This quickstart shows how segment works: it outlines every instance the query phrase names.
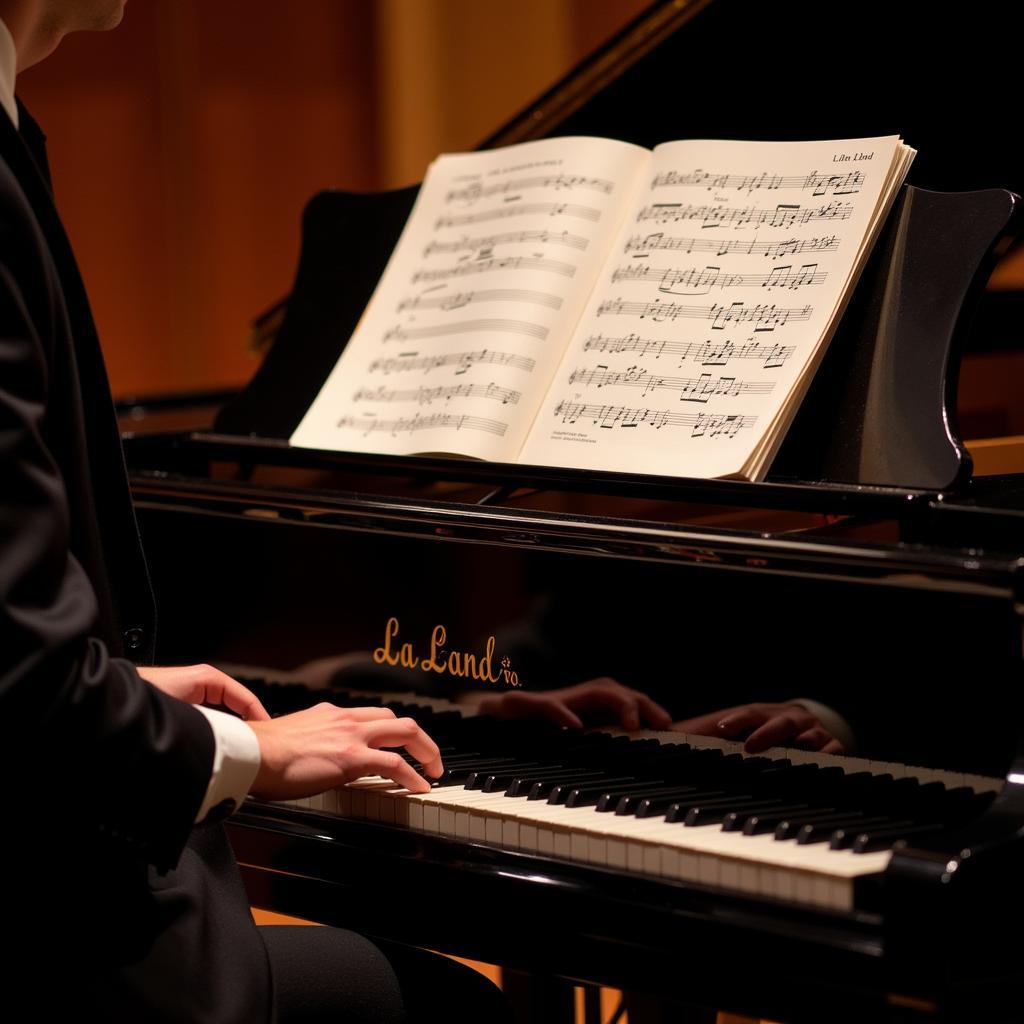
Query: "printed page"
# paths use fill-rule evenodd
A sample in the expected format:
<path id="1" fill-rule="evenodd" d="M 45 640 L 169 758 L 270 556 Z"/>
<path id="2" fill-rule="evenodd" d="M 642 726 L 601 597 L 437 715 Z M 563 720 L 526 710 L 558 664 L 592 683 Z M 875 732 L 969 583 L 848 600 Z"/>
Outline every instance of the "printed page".
<path id="1" fill-rule="evenodd" d="M 361 323 L 290 442 L 301 447 L 396 454 L 449 453 L 514 462 L 625 214 L 631 192 L 645 172 L 651 153 L 633 145 L 596 138 L 560 138 L 478 153 L 441 156 L 431 165 L 410 218 Z"/>
<path id="2" fill-rule="evenodd" d="M 523 463 L 699 477 L 740 476 L 753 457 L 828 333 L 884 196 L 910 161 L 897 137 L 831 142 L 767 143 L 704 141 L 669 143 L 655 148 L 648 179 L 624 225 L 521 455 Z"/>

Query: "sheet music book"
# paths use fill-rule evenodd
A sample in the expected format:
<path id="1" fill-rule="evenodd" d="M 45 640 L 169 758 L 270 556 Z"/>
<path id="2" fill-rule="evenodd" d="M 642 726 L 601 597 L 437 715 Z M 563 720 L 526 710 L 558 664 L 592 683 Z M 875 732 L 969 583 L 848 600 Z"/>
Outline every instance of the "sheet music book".
<path id="1" fill-rule="evenodd" d="M 793 419 L 915 153 L 897 137 L 786 143 L 697 140 L 665 143 L 651 151 L 613 140 L 577 137 L 543 140 L 478 153 L 442 155 L 431 165 L 401 238 L 353 337 L 290 441 L 294 447 L 395 454 L 441 453 L 504 462 L 676 476 L 762 478 Z"/>

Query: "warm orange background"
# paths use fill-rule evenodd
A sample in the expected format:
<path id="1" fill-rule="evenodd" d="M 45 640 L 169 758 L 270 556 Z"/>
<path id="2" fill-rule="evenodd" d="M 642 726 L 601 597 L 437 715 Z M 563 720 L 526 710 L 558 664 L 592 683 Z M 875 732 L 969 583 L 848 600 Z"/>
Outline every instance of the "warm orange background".
<path id="1" fill-rule="evenodd" d="M 288 292 L 298 255 L 300 211 L 308 198 L 321 188 L 375 189 L 418 181 L 427 162 L 439 151 L 471 149 L 645 6 L 644 0 L 332 0 L 215 2 L 204 0 L 129 0 L 124 22 L 115 32 L 68 37 L 52 57 L 19 77 L 19 93 L 47 132 L 57 197 L 90 291 L 116 394 L 142 394 L 241 384 L 253 373 L 256 358 L 246 351 L 250 319 Z"/>

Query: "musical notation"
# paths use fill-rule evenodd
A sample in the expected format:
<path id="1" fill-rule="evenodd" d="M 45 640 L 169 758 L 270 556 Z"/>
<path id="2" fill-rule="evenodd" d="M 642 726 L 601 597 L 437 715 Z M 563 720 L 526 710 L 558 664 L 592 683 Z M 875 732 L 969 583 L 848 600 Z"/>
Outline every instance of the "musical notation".
<path id="1" fill-rule="evenodd" d="M 596 312 L 596 316 L 615 315 L 633 316 L 641 319 L 648 318 L 655 322 L 673 322 L 679 319 L 705 319 L 711 321 L 711 330 L 721 330 L 733 324 L 750 324 L 755 332 L 764 331 L 773 331 L 791 321 L 807 321 L 814 310 L 809 305 L 799 308 L 781 308 L 774 305 L 760 304 L 749 306 L 740 301 L 724 305 L 715 303 L 709 306 L 695 306 L 674 302 L 662 302 L 659 298 L 650 302 L 615 299 L 600 303 Z"/>
<path id="2" fill-rule="evenodd" d="M 445 413 L 435 413 L 423 416 L 417 413 L 411 417 L 401 417 L 390 420 L 367 416 L 346 416 L 337 420 L 335 426 L 340 429 L 352 429 L 361 432 L 364 437 L 376 433 L 386 433 L 392 436 L 432 429 L 468 430 L 481 431 L 503 437 L 509 425 L 501 421 L 476 416 Z"/>
<path id="3" fill-rule="evenodd" d="M 759 342 L 747 342 L 738 345 L 730 341 L 687 342 L 643 337 L 634 333 L 621 336 L 590 335 L 584 341 L 583 350 L 613 353 L 633 353 L 639 356 L 653 355 L 654 360 L 665 354 L 679 357 L 680 365 L 687 359 L 704 366 L 726 366 L 731 359 L 745 359 L 761 362 L 765 369 L 780 368 L 793 354 L 795 346 L 765 345 Z"/>
<path id="4" fill-rule="evenodd" d="M 359 388 L 352 397 L 355 402 L 365 401 L 384 402 L 411 402 L 421 405 L 429 405 L 437 401 L 449 401 L 453 398 L 480 398 L 498 401 L 504 404 L 517 404 L 521 397 L 521 392 L 507 387 L 503 387 L 493 382 L 486 384 L 465 384 L 430 387 L 421 386 L 413 389 L 389 389 L 382 386 L 375 388 Z"/>
<path id="5" fill-rule="evenodd" d="M 548 272 L 571 278 L 576 274 L 576 268 L 572 263 L 533 256 L 512 256 L 497 258 L 487 258 L 434 270 L 418 270 L 411 277 L 412 282 L 440 281 L 452 278 L 500 270 L 516 270 Z"/>
<path id="6" fill-rule="evenodd" d="M 620 371 L 612 370 L 607 366 L 600 365 L 592 369 L 577 368 L 570 374 L 569 383 L 595 386 L 599 388 L 609 386 L 640 387 L 642 396 L 657 391 L 677 391 L 681 401 L 706 402 L 714 396 L 735 397 L 742 395 L 770 395 L 776 386 L 774 381 L 743 381 L 733 377 L 714 377 L 708 372 L 695 377 L 676 377 L 653 374 L 638 365 L 632 365 Z"/>
<path id="7" fill-rule="evenodd" d="M 750 225 L 774 228 L 787 228 L 820 220 L 845 220 L 851 217 L 854 206 L 833 201 L 820 206 L 805 208 L 798 204 L 778 204 L 774 207 L 764 208 L 756 206 L 736 207 L 699 205 L 679 203 L 658 203 L 643 207 L 637 216 L 636 222 L 672 223 L 687 220 L 701 221 L 704 229 L 720 227 L 728 224 L 737 229 Z"/>
<path id="8" fill-rule="evenodd" d="M 587 238 L 565 231 L 532 230 L 534 231 L 507 232 L 473 238 L 466 235 L 454 240 L 431 240 L 423 250 L 424 259 L 437 253 L 452 253 L 464 251 L 491 250 L 495 245 L 538 242 L 548 244 L 560 245 L 585 251 L 590 242 Z"/>
<path id="9" fill-rule="evenodd" d="M 516 302 L 540 305 L 557 310 L 561 308 L 564 300 L 558 296 L 530 290 L 510 289 L 492 289 L 477 291 L 439 295 L 426 294 L 401 300 L 395 310 L 399 312 L 423 309 L 439 309 L 447 311 L 463 308 L 471 303 L 482 302 Z"/>
<path id="10" fill-rule="evenodd" d="M 740 430 L 752 428 L 758 420 L 756 416 L 737 414 L 679 413 L 656 409 L 564 401 L 559 401 L 553 414 L 564 423 L 571 424 L 581 419 L 589 420 L 602 429 L 635 428 L 644 425 L 659 431 L 665 427 L 689 428 L 693 437 L 735 437 Z"/>
<path id="11" fill-rule="evenodd" d="M 760 242 L 755 238 L 747 240 L 735 239 L 720 239 L 666 236 L 662 231 L 644 236 L 636 235 L 629 238 L 624 247 L 624 253 L 641 253 L 653 250 L 680 251 L 687 254 L 694 252 L 709 252 L 721 257 L 730 253 L 763 255 L 768 258 L 775 259 L 807 252 L 833 252 L 839 249 L 839 238 L 835 235 L 802 239 L 793 238 L 782 241 Z"/>
<path id="12" fill-rule="evenodd" d="M 613 192 L 613 182 L 607 179 L 563 174 L 559 174 L 521 178 L 485 185 L 475 182 L 465 187 L 448 191 L 445 198 L 446 202 L 464 201 L 471 202 L 483 197 L 534 188 L 547 188 L 557 191 L 569 191 L 577 189 L 587 189 L 609 194 Z"/>
<path id="13" fill-rule="evenodd" d="M 454 227 L 508 217 L 540 214 L 544 215 L 572 217 L 593 222 L 599 221 L 602 215 L 599 209 L 578 204 L 564 203 L 526 203 L 513 206 L 504 206 L 478 212 L 440 217 L 435 221 L 435 229 Z"/>
<path id="14" fill-rule="evenodd" d="M 417 353 L 404 354 L 399 356 L 373 359 L 369 365 L 369 372 L 387 375 L 398 372 L 421 371 L 425 373 L 435 369 L 455 367 L 455 375 L 463 375 L 474 365 L 481 364 L 504 366 L 532 373 L 536 365 L 536 360 L 518 354 L 495 350 L 483 349 L 474 351 L 422 356 Z"/>
<path id="15" fill-rule="evenodd" d="M 782 189 L 792 189 L 810 191 L 813 196 L 820 196 L 831 190 L 833 195 L 845 195 L 858 193 L 864 184 L 864 175 L 860 170 L 839 174 L 833 173 L 827 174 L 813 171 L 805 175 L 781 175 L 764 172 L 754 175 L 741 175 L 709 172 L 698 169 L 691 172 L 669 171 L 655 176 L 652 182 L 652 189 L 669 186 L 701 186 L 709 189 L 732 189 L 750 194 L 760 190 L 772 191 Z"/>
<path id="16" fill-rule="evenodd" d="M 826 280 L 827 274 L 818 270 L 818 264 L 805 264 L 799 267 L 788 265 L 777 266 L 765 275 L 722 272 L 722 267 L 714 266 L 684 269 L 670 268 L 657 268 L 645 263 L 633 263 L 615 268 L 611 278 L 613 282 L 638 281 L 658 283 L 660 292 L 672 294 L 705 294 L 713 288 L 760 287 L 769 290 L 780 288 L 792 290 L 805 286 L 822 284 Z"/>
<path id="17" fill-rule="evenodd" d="M 471 320 L 417 328 L 395 326 L 386 331 L 383 336 L 382 341 L 411 340 L 420 338 L 443 337 L 452 334 L 486 332 L 514 333 L 543 340 L 547 338 L 549 331 L 547 327 L 529 322 L 509 319 L 494 318 Z"/>

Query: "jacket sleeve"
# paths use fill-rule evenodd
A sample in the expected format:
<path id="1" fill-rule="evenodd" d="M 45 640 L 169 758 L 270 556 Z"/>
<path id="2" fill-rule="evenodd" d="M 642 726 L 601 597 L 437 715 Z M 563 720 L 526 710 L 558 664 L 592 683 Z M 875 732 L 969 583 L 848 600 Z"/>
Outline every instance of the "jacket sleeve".
<path id="1" fill-rule="evenodd" d="M 63 793 L 65 838 L 109 846 L 165 870 L 176 863 L 202 802 L 211 771 L 215 744 L 209 724 L 195 708 L 166 696 L 142 680 L 130 662 L 111 656 L 96 635 L 97 599 L 93 586 L 69 547 L 70 515 L 92 515 L 92 510 L 70 510 L 60 470 L 46 439 L 50 372 L 47 360 L 47 324 L 36 327 L 19 284 L 0 248 L 0 763 L 21 792 Z"/>

